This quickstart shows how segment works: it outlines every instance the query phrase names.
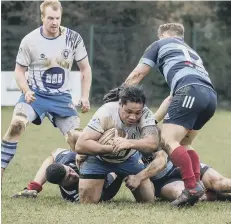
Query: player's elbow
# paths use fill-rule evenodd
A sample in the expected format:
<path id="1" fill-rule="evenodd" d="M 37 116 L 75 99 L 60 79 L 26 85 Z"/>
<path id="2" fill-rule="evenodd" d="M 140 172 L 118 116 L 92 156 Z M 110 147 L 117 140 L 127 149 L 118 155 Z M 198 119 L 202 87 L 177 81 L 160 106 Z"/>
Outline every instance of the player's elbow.
<path id="1" fill-rule="evenodd" d="M 148 143 L 147 147 L 148 145 L 146 152 L 153 152 L 157 150 L 159 146 L 159 140 L 155 139 L 150 139 L 146 142 Z"/>

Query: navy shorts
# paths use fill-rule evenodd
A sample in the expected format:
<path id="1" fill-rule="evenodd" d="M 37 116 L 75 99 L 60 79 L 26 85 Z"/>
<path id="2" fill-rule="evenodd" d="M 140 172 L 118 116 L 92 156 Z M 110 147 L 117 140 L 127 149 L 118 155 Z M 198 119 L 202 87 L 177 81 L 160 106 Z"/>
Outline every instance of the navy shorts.
<path id="1" fill-rule="evenodd" d="M 123 178 L 129 175 L 134 175 L 138 173 L 144 169 L 145 167 L 141 159 L 140 153 L 136 152 L 136 153 L 123 162 L 119 163 L 110 163 L 99 159 L 95 156 L 88 156 L 88 157 L 83 163 L 80 168 L 80 178 L 85 179 L 105 179 L 108 173 L 114 172 L 115 173 L 122 178 Z"/>
<path id="2" fill-rule="evenodd" d="M 186 86 L 177 91 L 174 95 L 171 103 L 168 109 L 168 112 L 164 119 L 164 123 L 176 124 L 184 127 L 191 130 L 198 130 L 202 128 L 205 124 L 214 114 L 216 109 L 217 103 L 217 96 L 216 92 L 212 89 L 207 87 L 195 84 L 195 85 Z"/>
<path id="3" fill-rule="evenodd" d="M 154 185 L 155 189 L 155 195 L 156 197 L 160 197 L 162 187 L 164 187 L 166 185 L 175 181 L 182 181 L 182 178 L 180 173 L 180 169 L 173 166 L 168 172 L 165 176 L 159 179 L 155 179 L 150 178 Z M 205 173 L 210 167 L 208 165 L 201 163 L 200 164 L 200 179 L 202 179 L 202 178 Z"/>

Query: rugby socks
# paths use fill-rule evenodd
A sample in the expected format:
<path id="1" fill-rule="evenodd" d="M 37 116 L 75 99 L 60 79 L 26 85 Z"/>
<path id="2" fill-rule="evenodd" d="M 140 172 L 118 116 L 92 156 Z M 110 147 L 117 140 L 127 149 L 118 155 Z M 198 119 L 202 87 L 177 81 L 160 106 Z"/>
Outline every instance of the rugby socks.
<path id="1" fill-rule="evenodd" d="M 6 169 L 6 168 L 14 156 L 15 155 L 18 142 L 10 142 L 3 140 L 2 139 L 1 146 L 1 168 Z"/>
<path id="2" fill-rule="evenodd" d="M 30 181 L 32 182 L 28 183 L 28 187 L 27 185 L 28 190 L 35 190 L 39 193 L 41 190 L 42 192 L 42 186 L 38 183 L 34 181 Z"/>
<path id="3" fill-rule="evenodd" d="M 192 166 L 195 177 L 197 182 L 200 181 L 200 164 L 199 157 L 196 151 L 192 150 L 188 150 L 187 152 L 192 162 Z"/>
<path id="4" fill-rule="evenodd" d="M 192 166 L 192 163 L 187 151 L 183 146 L 179 146 L 171 153 L 170 158 L 173 163 L 175 166 L 180 168 L 181 175 L 185 185 L 186 190 L 187 189 L 191 189 L 195 188 L 196 184 L 196 181 Z"/>

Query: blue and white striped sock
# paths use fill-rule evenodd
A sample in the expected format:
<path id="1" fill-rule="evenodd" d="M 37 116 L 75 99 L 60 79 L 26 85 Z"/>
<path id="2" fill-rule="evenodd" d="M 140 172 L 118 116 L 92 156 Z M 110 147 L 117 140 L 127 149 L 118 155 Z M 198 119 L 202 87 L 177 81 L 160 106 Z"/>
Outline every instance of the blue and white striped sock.
<path id="1" fill-rule="evenodd" d="M 10 142 L 2 140 L 1 147 L 1 168 L 4 168 L 5 169 L 8 165 L 14 156 L 15 155 L 18 142 Z"/>

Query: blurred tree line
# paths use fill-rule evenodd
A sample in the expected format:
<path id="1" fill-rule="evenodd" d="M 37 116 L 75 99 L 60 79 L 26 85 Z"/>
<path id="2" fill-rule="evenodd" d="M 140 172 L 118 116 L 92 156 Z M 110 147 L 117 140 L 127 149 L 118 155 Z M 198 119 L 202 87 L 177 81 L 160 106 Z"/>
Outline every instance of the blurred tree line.
<path id="1" fill-rule="evenodd" d="M 108 90 L 121 84 L 137 64 L 147 46 L 157 39 L 156 32 L 158 27 L 161 23 L 172 22 L 182 22 L 186 28 L 185 41 L 195 49 L 201 56 L 219 95 L 219 101 L 222 106 L 228 106 L 231 102 L 231 41 L 230 37 L 231 19 L 231 2 L 168 2 L 164 1 L 150 2 L 135 1 L 131 2 L 80 2 L 62 1 L 63 11 L 62 25 L 73 29 L 80 33 L 84 40 L 91 62 L 93 70 L 92 97 L 91 101 L 93 105 L 102 103 L 102 97 Z M 2 55 L 1 62 L 2 70 L 9 71 L 14 70 L 16 56 L 21 39 L 29 32 L 41 25 L 40 8 L 41 1 L 12 1 L 6 2 L 2 1 L 2 37 L 1 41 L 2 47 Z M 169 90 L 163 78 L 157 71 L 153 70 L 143 81 L 149 102 L 153 105 L 158 104 L 163 98 L 169 94 Z M 74 65 L 74 70 L 79 68 Z"/>

